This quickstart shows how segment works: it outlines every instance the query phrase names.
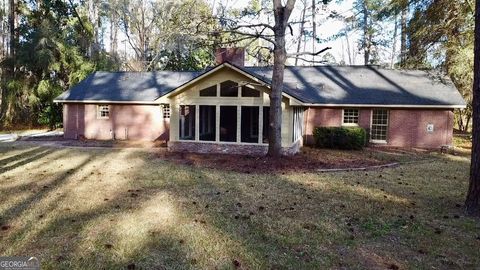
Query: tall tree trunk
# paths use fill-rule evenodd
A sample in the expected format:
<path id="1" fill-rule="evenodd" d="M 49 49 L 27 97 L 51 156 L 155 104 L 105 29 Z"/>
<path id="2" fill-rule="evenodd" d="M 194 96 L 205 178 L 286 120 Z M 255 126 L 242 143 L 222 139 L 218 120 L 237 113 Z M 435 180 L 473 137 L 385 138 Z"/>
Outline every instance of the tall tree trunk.
<path id="1" fill-rule="evenodd" d="M 394 28 L 393 37 L 392 52 L 390 66 L 391 69 L 393 69 L 395 64 L 397 40 L 398 22 L 397 17 L 397 13 L 394 18 Z"/>
<path id="2" fill-rule="evenodd" d="M 275 20 L 274 33 L 275 37 L 274 54 L 274 61 L 272 77 L 271 92 L 269 96 L 270 98 L 270 112 L 269 116 L 270 120 L 269 133 L 269 141 L 268 156 L 275 157 L 281 156 L 282 140 L 281 132 L 282 116 L 282 110 L 281 106 L 283 87 L 285 64 L 286 59 L 285 36 L 285 32 L 288 22 L 296 0 L 288 0 L 285 7 L 282 5 L 281 0 L 274 0 L 274 14 Z"/>
<path id="3" fill-rule="evenodd" d="M 8 111 L 8 100 L 9 92 L 7 86 L 8 81 L 13 78 L 15 71 L 15 50 L 16 42 L 15 19 L 15 14 L 16 9 L 15 0 L 9 0 L 9 15 L 8 19 L 9 29 L 9 52 L 8 54 L 10 63 L 6 69 L 5 67 L 2 76 L 2 88 L 0 110 L 0 121 L 2 125 L 6 125 L 8 121 L 7 117 Z"/>
<path id="4" fill-rule="evenodd" d="M 369 41 L 368 20 L 369 17 L 367 5 L 367 0 L 363 0 L 363 12 L 362 10 L 363 16 L 363 43 L 364 53 L 364 65 L 368 65 L 370 60 L 370 48 Z"/>
<path id="5" fill-rule="evenodd" d="M 316 52 L 316 36 L 316 0 L 312 0 L 312 52 Z M 312 59 L 312 65 L 314 65 L 315 61 L 315 57 L 313 54 Z"/>
<path id="6" fill-rule="evenodd" d="M 347 34 L 347 32 L 345 35 L 347 50 L 348 55 L 349 65 L 353 65 L 354 64 L 352 60 L 352 55 L 351 51 L 349 38 Z"/>
<path id="7" fill-rule="evenodd" d="M 112 10 L 111 9 L 110 20 L 110 53 L 112 56 L 116 56 L 117 55 L 118 39 L 118 28 L 117 21 L 118 23 L 117 15 L 116 11 Z"/>
<path id="8" fill-rule="evenodd" d="M 467 214 L 480 216 L 480 0 L 476 0 L 475 13 L 475 34 L 474 57 L 474 73 L 473 96 L 473 126 L 472 149 L 471 161 L 470 178 L 470 182 L 467 196 L 465 204 Z"/>
<path id="9" fill-rule="evenodd" d="M 9 18 L 10 38 L 10 52 L 9 54 L 12 59 L 12 68 L 13 66 L 14 68 L 15 58 L 15 35 L 16 37 L 15 30 L 15 8 L 16 8 L 15 4 L 15 0 L 10 0 L 9 11 L 10 15 Z M 12 69 L 13 72 L 13 68 Z"/>
<path id="10" fill-rule="evenodd" d="M 304 3 L 304 7 L 302 11 L 300 28 L 300 32 L 298 38 L 297 50 L 297 54 L 300 52 L 301 48 L 302 39 L 304 36 L 305 24 L 305 20 L 307 5 L 305 1 Z M 299 65 L 298 64 L 298 59 L 299 61 L 298 55 L 295 59 L 295 66 Z"/>
<path id="11" fill-rule="evenodd" d="M 407 2 L 403 8 L 402 6 L 400 23 L 401 25 L 401 31 L 400 60 L 400 65 L 403 69 L 404 68 L 406 64 L 407 44 L 406 46 L 407 38 L 407 20 L 408 8 L 408 4 Z"/>

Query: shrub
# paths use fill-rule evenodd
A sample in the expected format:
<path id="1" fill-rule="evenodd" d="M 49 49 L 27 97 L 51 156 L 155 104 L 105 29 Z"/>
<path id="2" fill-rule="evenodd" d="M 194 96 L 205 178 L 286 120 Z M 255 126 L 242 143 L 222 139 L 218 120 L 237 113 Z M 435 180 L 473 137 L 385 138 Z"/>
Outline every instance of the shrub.
<path id="1" fill-rule="evenodd" d="M 322 148 L 330 148 L 350 150 L 358 150 L 362 149 L 365 145 L 367 141 L 367 133 L 365 129 L 358 127 L 315 127 L 313 134 L 315 141 L 316 146 Z"/>

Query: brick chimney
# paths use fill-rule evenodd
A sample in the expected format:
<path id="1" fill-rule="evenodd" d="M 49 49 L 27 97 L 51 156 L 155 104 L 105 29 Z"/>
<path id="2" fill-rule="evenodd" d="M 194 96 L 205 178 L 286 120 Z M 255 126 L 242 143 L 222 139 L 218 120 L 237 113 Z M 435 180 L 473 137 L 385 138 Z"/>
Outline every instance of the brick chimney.
<path id="1" fill-rule="evenodd" d="M 237 66 L 242 67 L 245 65 L 245 49 L 243 48 L 234 47 L 232 48 L 220 48 L 216 49 L 215 54 L 215 58 L 216 64 L 220 64 L 227 61 Z"/>

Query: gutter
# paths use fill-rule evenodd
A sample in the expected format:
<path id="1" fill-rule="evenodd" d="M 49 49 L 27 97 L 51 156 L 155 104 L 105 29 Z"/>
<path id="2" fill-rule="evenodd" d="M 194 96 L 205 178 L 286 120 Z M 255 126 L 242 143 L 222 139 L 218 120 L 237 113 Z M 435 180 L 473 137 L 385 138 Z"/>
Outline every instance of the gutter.
<path id="1" fill-rule="evenodd" d="M 311 103 L 303 103 L 304 106 L 311 107 L 360 107 L 364 108 L 368 107 L 383 108 L 420 108 L 441 109 L 465 109 L 467 105 L 415 105 L 401 104 L 397 105 L 389 104 L 331 104 Z"/>
<path id="2" fill-rule="evenodd" d="M 101 100 L 55 100 L 52 102 L 57 103 L 75 103 L 94 104 L 104 103 L 111 104 L 130 104 L 149 105 L 159 105 L 160 103 L 153 101 L 121 101 Z"/>

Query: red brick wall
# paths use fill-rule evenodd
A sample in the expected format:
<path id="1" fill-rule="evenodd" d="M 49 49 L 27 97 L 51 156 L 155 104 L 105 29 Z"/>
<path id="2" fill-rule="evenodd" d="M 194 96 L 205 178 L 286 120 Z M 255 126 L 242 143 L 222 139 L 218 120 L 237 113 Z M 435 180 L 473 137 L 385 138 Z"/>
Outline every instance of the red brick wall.
<path id="1" fill-rule="evenodd" d="M 388 136 L 388 145 L 394 146 L 405 147 L 437 148 L 439 146 L 452 143 L 453 131 L 453 112 L 448 110 L 397 110 L 390 110 Z M 434 131 L 430 133 L 427 130 L 427 124 L 434 124 Z"/>
<path id="2" fill-rule="evenodd" d="M 387 144 L 391 146 L 406 147 L 437 148 L 445 144 L 451 144 L 453 136 L 453 112 L 449 110 L 425 110 L 413 109 L 409 110 L 401 109 L 390 109 Z M 311 107 L 306 111 L 305 124 L 306 144 L 313 144 L 313 139 L 312 135 L 314 127 L 323 126 L 342 126 L 342 109 L 332 108 Z M 360 109 L 359 120 L 359 126 L 369 130 L 370 125 L 372 110 L 371 108 Z M 426 131 L 427 124 L 434 124 L 434 130 L 431 134 Z"/>
<path id="3" fill-rule="evenodd" d="M 76 104 L 70 103 L 64 105 L 63 117 L 65 138 L 74 139 L 78 138 L 82 136 L 88 139 L 108 140 L 112 139 L 112 134 L 117 139 L 144 140 L 152 141 L 157 140 L 168 140 L 169 119 L 163 119 L 160 105 L 124 105 L 114 104 L 110 105 L 110 115 L 109 119 L 97 119 L 96 104 Z"/>
<path id="4" fill-rule="evenodd" d="M 309 145 L 313 145 L 314 141 L 312 134 L 315 127 L 326 126 L 328 127 L 341 126 L 342 122 L 342 110 L 337 109 L 325 108 L 313 108 L 311 107 L 306 110 L 304 114 L 305 118 L 305 124 L 304 122 L 305 130 L 305 139 L 304 144 Z"/>
<path id="5" fill-rule="evenodd" d="M 359 112 L 359 126 L 365 129 L 370 129 L 371 119 L 372 110 L 370 109 L 360 109 Z"/>

